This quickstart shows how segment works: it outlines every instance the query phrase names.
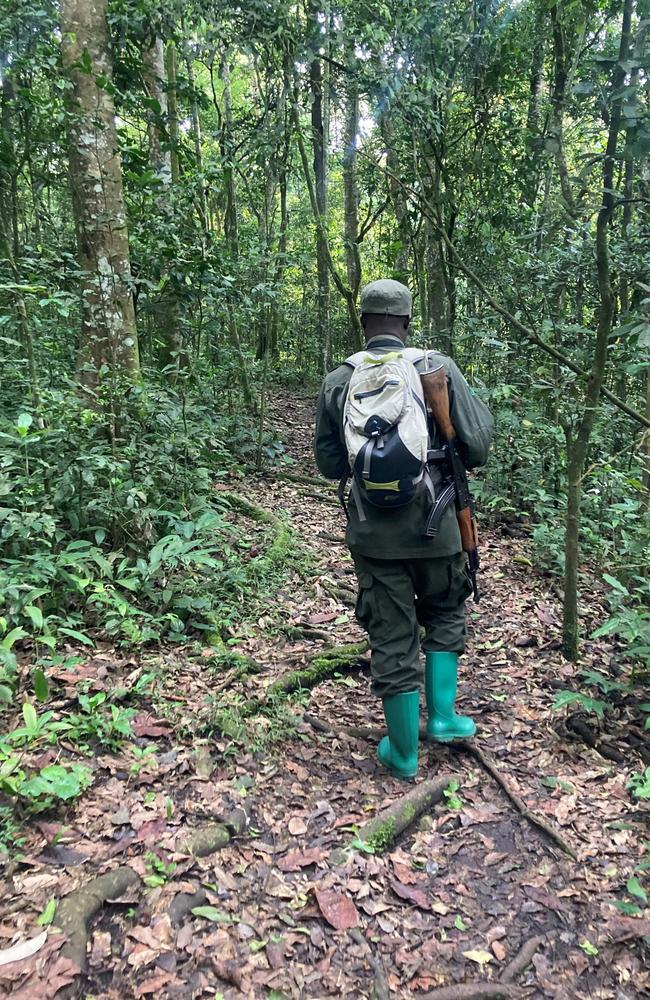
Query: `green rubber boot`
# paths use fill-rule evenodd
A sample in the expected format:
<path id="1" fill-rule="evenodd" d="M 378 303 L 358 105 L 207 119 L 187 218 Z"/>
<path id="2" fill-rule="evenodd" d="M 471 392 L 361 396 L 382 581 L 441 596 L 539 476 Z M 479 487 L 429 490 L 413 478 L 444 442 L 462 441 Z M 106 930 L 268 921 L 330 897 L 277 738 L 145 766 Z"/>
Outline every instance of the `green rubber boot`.
<path id="1" fill-rule="evenodd" d="M 432 740 L 443 742 L 470 738 L 476 734 L 476 725 L 470 717 L 458 715 L 453 711 L 457 690 L 458 654 L 453 652 L 427 651 L 425 666 L 425 687 L 426 701 L 429 718 L 427 725 L 427 737 Z"/>
<path id="2" fill-rule="evenodd" d="M 419 690 L 414 690 L 382 699 L 383 707 L 389 735 L 382 738 L 377 749 L 377 755 L 381 763 L 387 767 L 395 777 L 402 779 L 410 779 L 416 776 L 418 764 L 419 715 Z"/>

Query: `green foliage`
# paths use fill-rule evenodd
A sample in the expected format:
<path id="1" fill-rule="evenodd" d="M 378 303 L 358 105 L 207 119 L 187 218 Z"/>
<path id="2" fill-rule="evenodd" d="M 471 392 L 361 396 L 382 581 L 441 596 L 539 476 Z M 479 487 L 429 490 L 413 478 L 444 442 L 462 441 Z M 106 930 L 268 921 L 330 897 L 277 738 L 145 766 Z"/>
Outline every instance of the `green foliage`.
<path id="1" fill-rule="evenodd" d="M 91 770 L 80 763 L 66 764 L 62 763 L 47 765 L 31 775 L 23 769 L 21 757 L 15 754 L 8 745 L 3 743 L 0 747 L 0 792 L 16 800 L 25 816 L 51 809 L 56 803 L 67 802 L 78 797 L 92 782 Z M 0 831 L 4 827 L 0 840 L 6 843 L 10 829 L 15 829 L 14 814 L 8 808 L 3 806 L 3 813 L 0 817 Z"/>
<path id="2" fill-rule="evenodd" d="M 462 798 L 457 794 L 460 787 L 459 781 L 454 778 L 443 792 L 445 802 L 448 808 L 452 810 L 460 810 L 463 806 Z"/>
<path id="3" fill-rule="evenodd" d="M 148 874 L 142 879 L 146 885 L 153 888 L 160 887 L 166 883 L 176 870 L 176 864 L 172 862 L 166 862 L 152 851 L 145 854 L 145 860 Z"/>
<path id="4" fill-rule="evenodd" d="M 613 635 L 619 638 L 624 644 L 627 655 L 632 659 L 643 664 L 650 662 L 650 580 L 635 574 L 629 577 L 629 587 L 624 586 L 620 581 L 608 574 L 604 574 L 603 578 L 611 587 L 609 598 L 611 616 L 591 634 L 593 639 L 608 635 Z"/>
<path id="5" fill-rule="evenodd" d="M 212 490 L 213 480 L 240 478 L 244 469 L 234 452 L 229 417 L 213 414 L 211 399 L 197 394 L 188 409 L 186 397 L 163 388 L 137 396 L 137 406 L 122 421 L 120 441 L 111 441 L 105 421 L 71 394 L 51 398 L 47 432 L 31 432 L 27 413 L 8 423 L 0 439 L 0 488 L 5 506 L 0 509 L 0 534 L 3 544 L 0 566 L 0 698 L 9 702 L 16 684 L 15 643 L 28 637 L 38 646 L 53 648 L 64 637 L 92 646 L 89 629 L 132 643 L 152 642 L 164 635 L 178 639 L 195 630 L 217 630 L 240 619 L 241 598 L 254 581 L 258 587 L 281 570 L 292 538 L 288 532 L 274 540 L 266 552 L 249 558 L 246 554 L 251 545 L 246 530 L 233 524 L 230 505 Z M 40 698 L 44 691 L 42 675 L 35 676 Z"/>
<path id="6" fill-rule="evenodd" d="M 627 786 L 631 791 L 632 795 L 636 798 L 645 800 L 650 799 L 650 766 L 645 768 L 644 772 L 640 773 L 634 772 L 630 778 Z"/>

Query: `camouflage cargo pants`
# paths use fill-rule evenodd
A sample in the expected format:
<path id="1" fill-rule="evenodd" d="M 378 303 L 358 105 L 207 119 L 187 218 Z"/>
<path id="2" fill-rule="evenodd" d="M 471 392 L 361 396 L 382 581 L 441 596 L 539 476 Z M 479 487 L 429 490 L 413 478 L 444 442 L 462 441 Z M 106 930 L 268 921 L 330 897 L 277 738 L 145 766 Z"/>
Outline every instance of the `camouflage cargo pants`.
<path id="1" fill-rule="evenodd" d="M 437 559 L 382 560 L 353 553 L 359 588 L 356 610 L 357 621 L 367 631 L 371 648 L 371 668 L 374 693 L 381 698 L 414 689 L 421 683 L 420 649 L 459 652 L 464 650 L 466 637 L 465 602 L 472 589 L 464 569 L 466 560 L 463 555 Z M 424 628 L 424 638 L 420 639 L 420 627 Z"/>

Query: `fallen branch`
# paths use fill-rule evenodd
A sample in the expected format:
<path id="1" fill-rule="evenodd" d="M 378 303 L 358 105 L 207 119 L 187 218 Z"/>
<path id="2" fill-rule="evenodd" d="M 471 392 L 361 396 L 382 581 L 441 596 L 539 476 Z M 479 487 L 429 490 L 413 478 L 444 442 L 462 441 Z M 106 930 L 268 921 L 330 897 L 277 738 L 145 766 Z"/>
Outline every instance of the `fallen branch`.
<path id="1" fill-rule="evenodd" d="M 461 780 L 457 774 L 449 773 L 425 781 L 416 785 L 385 809 L 381 811 L 358 831 L 357 838 L 378 853 L 382 852 L 393 843 L 395 839 L 409 827 L 411 823 L 441 799 L 445 790 L 453 780 Z"/>
<path id="2" fill-rule="evenodd" d="M 517 954 L 505 968 L 500 977 L 500 983 L 511 983 L 522 974 L 532 960 L 537 950 L 545 943 L 546 939 L 544 935 L 538 935 L 533 937 L 524 943 Z"/>
<path id="3" fill-rule="evenodd" d="M 493 759 L 481 750 L 477 744 L 466 741 L 460 741 L 455 745 L 475 757 L 494 779 L 524 818 L 532 825 L 540 830 L 564 852 L 576 861 L 577 856 L 574 850 L 564 839 L 554 826 L 531 811 L 519 794 L 515 791 L 507 778 L 501 773 Z"/>
<path id="4" fill-rule="evenodd" d="M 384 968 L 380 960 L 375 956 L 369 943 L 358 928 L 352 928 L 349 932 L 351 937 L 362 949 L 365 953 L 367 961 L 374 973 L 374 981 L 372 993 L 370 995 L 371 1000 L 390 1000 L 390 989 L 389 989 Z"/>
<path id="5" fill-rule="evenodd" d="M 53 925 L 65 933 L 68 939 L 62 950 L 61 954 L 78 965 L 81 971 L 85 971 L 87 964 L 88 929 L 91 920 L 100 910 L 104 904 L 121 896 L 130 888 L 140 885 L 140 878 L 134 870 L 127 866 L 122 866 L 94 879 L 65 896 L 58 905 Z"/>
<path id="6" fill-rule="evenodd" d="M 361 657 L 370 648 L 366 640 L 362 642 L 332 647 L 310 657 L 307 667 L 285 674 L 269 686 L 266 690 L 267 697 L 272 697 L 289 694 L 301 689 L 311 689 L 336 673 L 353 668 L 362 662 Z"/>

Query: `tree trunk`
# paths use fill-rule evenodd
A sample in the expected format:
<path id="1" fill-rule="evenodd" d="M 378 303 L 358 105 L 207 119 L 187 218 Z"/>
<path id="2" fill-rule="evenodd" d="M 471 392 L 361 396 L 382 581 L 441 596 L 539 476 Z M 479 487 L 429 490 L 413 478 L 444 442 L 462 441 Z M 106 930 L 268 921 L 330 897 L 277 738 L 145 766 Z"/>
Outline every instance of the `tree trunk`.
<path id="1" fill-rule="evenodd" d="M 569 659 L 575 661 L 578 656 L 579 639 L 577 578 L 579 554 L 580 510 L 584 470 L 591 436 L 599 404 L 599 399 L 605 371 L 608 340 L 612 327 L 614 299 L 611 283 L 608 240 L 608 228 L 615 204 L 614 185 L 614 168 L 622 110 L 622 89 L 626 73 L 624 66 L 629 54 L 633 0 L 625 0 L 618 61 L 613 71 L 610 92 L 612 100 L 610 113 L 608 138 L 602 169 L 602 200 L 596 227 L 596 256 L 599 298 L 598 320 L 593 359 L 585 396 L 585 405 L 575 440 L 569 443 L 569 487 L 565 544 L 564 612 L 563 621 L 563 653 Z"/>
<path id="2" fill-rule="evenodd" d="M 139 369 L 138 347 L 132 291 L 127 226 L 113 101 L 111 89 L 112 70 L 105 0 L 62 0 L 62 49 L 64 70 L 71 84 L 66 118 L 71 186 L 81 272 L 82 332 L 79 369 L 81 381 L 90 388 L 96 388 L 107 373 L 137 376 Z M 97 76 L 109 80 L 109 86 L 97 86 Z"/>
<path id="3" fill-rule="evenodd" d="M 177 102 L 176 65 L 177 64 L 175 43 L 171 40 L 167 45 L 165 57 L 167 84 L 168 124 L 170 151 L 171 176 L 172 184 L 177 184 L 180 177 L 180 170 L 178 150 L 179 136 Z"/>
<path id="4" fill-rule="evenodd" d="M 191 98 L 192 132 L 194 144 L 195 162 L 197 181 L 197 204 L 200 223 L 204 233 L 208 233 L 209 225 L 203 166 L 201 128 L 192 59 L 192 55 L 188 53 L 185 58 L 185 62 Z"/>
<path id="5" fill-rule="evenodd" d="M 393 277 L 402 282 L 408 284 L 409 280 L 409 248 L 411 235 L 405 196 L 404 191 L 397 179 L 400 175 L 401 166 L 394 142 L 394 132 L 391 117 L 391 111 L 387 110 L 380 118 L 380 125 L 382 137 L 386 150 L 386 161 L 388 177 L 388 186 L 390 198 L 397 223 L 399 247 L 393 261 Z"/>
<path id="6" fill-rule="evenodd" d="M 330 297 L 327 238 L 328 182 L 328 150 L 327 75 L 323 67 L 323 61 L 317 54 L 310 64 L 311 117 L 312 141 L 316 204 L 320 223 L 317 227 L 316 242 L 317 272 L 317 319 L 320 337 L 322 370 L 325 375 L 331 367 L 332 355 L 330 320 Z M 319 9 L 312 4 L 311 13 L 315 34 L 319 29 L 317 14 Z"/>
<path id="7" fill-rule="evenodd" d="M 344 133 L 343 175 L 344 197 L 344 228 L 346 263 L 348 283 L 356 302 L 361 281 L 361 266 L 358 243 L 359 230 L 358 213 L 359 198 L 357 178 L 357 138 L 359 126 L 359 97 L 357 80 L 353 77 L 348 86 Z"/>
<path id="8" fill-rule="evenodd" d="M 149 139 L 149 159 L 151 168 L 155 173 L 161 185 L 160 192 L 156 198 L 156 207 L 160 217 L 167 220 L 171 229 L 175 228 L 174 207 L 172 197 L 173 170 L 171 145 L 165 130 L 169 123 L 168 93 L 165 84 L 165 52 L 162 38 L 156 34 L 150 45 L 143 47 L 143 76 L 148 98 L 157 103 L 158 109 L 149 109 L 148 133 Z M 182 344 L 177 294 L 173 281 L 163 264 L 160 275 L 163 280 L 161 293 L 153 303 L 153 312 L 156 326 L 160 332 L 163 344 L 162 361 L 168 376 L 172 382 L 176 381 L 181 366 Z"/>
<path id="9" fill-rule="evenodd" d="M 219 65 L 219 76 L 223 85 L 223 101 L 222 124 L 220 142 L 220 149 L 224 165 L 223 170 L 225 195 L 224 230 L 227 241 L 234 256 L 238 257 L 238 228 L 237 197 L 233 157 L 233 134 L 232 99 L 229 62 L 229 53 L 225 52 Z"/>
<path id="10" fill-rule="evenodd" d="M 526 135 L 527 156 L 526 165 L 526 180 L 524 184 L 524 199 L 532 208 L 535 204 L 539 188 L 541 161 L 540 114 L 544 80 L 543 72 L 547 35 L 547 7 L 538 0 L 534 26 L 534 39 L 530 72 L 530 89 L 527 116 Z"/>

